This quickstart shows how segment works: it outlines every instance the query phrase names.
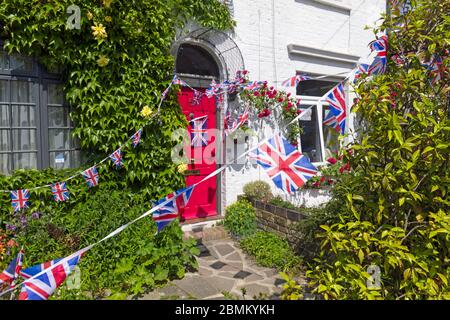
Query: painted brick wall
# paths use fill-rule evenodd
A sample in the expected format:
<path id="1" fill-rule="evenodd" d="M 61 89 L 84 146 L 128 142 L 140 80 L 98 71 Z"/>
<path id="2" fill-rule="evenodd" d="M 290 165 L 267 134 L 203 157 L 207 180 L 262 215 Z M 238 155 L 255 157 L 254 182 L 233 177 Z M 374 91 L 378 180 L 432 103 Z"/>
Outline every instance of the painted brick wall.
<path id="1" fill-rule="evenodd" d="M 275 80 L 283 80 L 294 75 L 297 71 L 320 74 L 337 74 L 351 69 L 333 61 L 311 60 L 306 60 L 301 57 L 289 55 L 288 50 L 288 45 L 293 44 L 362 57 L 368 56 L 369 50 L 367 46 L 374 37 L 372 30 L 364 30 L 365 25 L 373 25 L 385 8 L 385 0 L 233 0 L 233 14 L 237 24 L 233 37 L 242 52 L 246 68 L 250 71 L 251 78 L 255 80 L 267 80 L 276 86 Z M 237 195 L 241 194 L 243 185 L 248 182 L 260 179 L 269 182 L 275 194 L 280 194 L 265 174 L 255 165 L 248 163 L 228 168 L 225 173 L 224 186 L 226 190 L 223 194 L 223 207 L 237 201 Z M 314 190 L 316 191 L 306 191 L 294 197 L 284 197 L 294 203 L 309 206 L 316 206 L 328 200 L 329 196 L 327 192 Z M 265 127 L 264 132 L 259 135 L 261 139 L 271 133 L 271 128 Z M 345 8 L 340 8 L 338 4 L 343 4 Z M 227 150 L 232 147 L 228 143 Z"/>

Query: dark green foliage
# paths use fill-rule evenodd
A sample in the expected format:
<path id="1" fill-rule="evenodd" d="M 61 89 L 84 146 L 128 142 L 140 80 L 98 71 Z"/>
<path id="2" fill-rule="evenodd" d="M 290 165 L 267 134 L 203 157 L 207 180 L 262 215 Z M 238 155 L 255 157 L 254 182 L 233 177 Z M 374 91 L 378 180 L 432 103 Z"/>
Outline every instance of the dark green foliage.
<path id="1" fill-rule="evenodd" d="M 240 245 L 243 250 L 250 255 L 255 257 L 258 264 L 265 267 L 277 268 L 278 270 L 287 271 L 299 267 L 300 259 L 296 256 L 286 240 L 281 239 L 280 237 L 273 233 L 263 231 L 259 231 L 254 234 L 240 241 Z"/>
<path id="2" fill-rule="evenodd" d="M 260 181 L 255 181 L 245 184 L 243 188 L 243 191 L 245 195 L 248 199 L 257 200 L 263 201 L 266 202 L 270 201 L 273 197 L 270 186 L 268 183 L 258 180 Z"/>
<path id="3" fill-rule="evenodd" d="M 248 236 L 252 234 L 256 231 L 256 217 L 255 210 L 249 202 L 245 200 L 240 200 L 235 203 L 227 207 L 226 210 L 224 225 L 227 231 L 233 235 L 239 237 L 243 237 Z"/>

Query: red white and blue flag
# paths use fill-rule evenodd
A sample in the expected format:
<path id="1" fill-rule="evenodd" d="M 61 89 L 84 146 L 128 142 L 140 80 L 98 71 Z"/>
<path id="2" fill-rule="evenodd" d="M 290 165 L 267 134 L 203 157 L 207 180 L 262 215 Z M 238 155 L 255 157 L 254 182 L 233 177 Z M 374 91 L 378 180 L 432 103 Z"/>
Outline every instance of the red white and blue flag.
<path id="1" fill-rule="evenodd" d="M 280 135 L 275 135 L 265 143 L 259 146 L 257 150 L 256 157 L 257 163 L 262 167 L 278 188 L 289 194 L 294 192 L 304 185 L 308 180 L 317 175 L 318 172 L 316 167 L 310 162 L 308 158 L 303 155 L 292 145 Z"/>
<path id="2" fill-rule="evenodd" d="M 323 124 L 335 129 L 338 132 L 342 131 L 341 130 L 341 129 L 338 122 L 336 118 L 331 111 L 328 111 L 327 116 L 326 114 L 324 121 L 323 119 Z"/>
<path id="3" fill-rule="evenodd" d="M 285 87 L 297 87 L 298 85 L 301 81 L 310 80 L 311 78 L 307 76 L 303 75 L 296 75 L 282 82 L 282 86 Z"/>
<path id="4" fill-rule="evenodd" d="M 56 202 L 63 202 L 67 200 L 69 200 L 69 192 L 66 186 L 66 183 L 64 182 L 57 182 L 59 183 L 52 184 L 51 189 L 53 195 Z"/>
<path id="5" fill-rule="evenodd" d="M 88 185 L 88 187 L 93 187 L 97 186 L 99 181 L 99 177 L 98 172 L 96 167 L 95 166 L 85 170 L 82 174 L 82 175 L 85 179 Z"/>
<path id="6" fill-rule="evenodd" d="M 341 133 L 344 134 L 345 133 L 346 123 L 347 112 L 346 107 L 346 98 L 343 84 L 342 82 L 336 86 L 328 95 L 326 100 L 330 105 L 330 111 L 336 118 L 338 124 L 341 130 Z"/>
<path id="7" fill-rule="evenodd" d="M 237 130 L 240 127 L 247 123 L 249 118 L 249 109 L 247 108 L 242 115 L 241 114 L 236 122 L 236 120 L 232 120 L 230 115 L 228 114 L 226 118 L 225 119 L 225 133 L 227 136 L 231 134 Z"/>
<path id="8" fill-rule="evenodd" d="M 253 81 L 248 83 L 247 83 L 244 88 L 247 90 L 254 91 L 258 90 L 264 83 L 265 82 L 257 81 Z"/>
<path id="9" fill-rule="evenodd" d="M 209 98 L 210 98 L 215 95 L 216 95 L 220 92 L 221 88 L 221 84 L 216 83 L 213 79 L 209 87 L 205 92 L 205 95 Z"/>
<path id="10" fill-rule="evenodd" d="M 157 224 L 158 232 L 159 232 L 172 221 L 176 219 L 188 203 L 194 189 L 194 186 L 190 186 L 190 187 L 182 189 L 170 194 L 164 198 L 154 203 L 155 206 L 159 205 L 167 201 L 169 201 L 153 213 L 153 219 Z"/>
<path id="11" fill-rule="evenodd" d="M 174 79 L 173 77 L 172 83 L 173 85 L 177 85 L 186 86 L 186 82 L 180 79 L 179 79 L 177 75 L 174 75 Z"/>
<path id="12" fill-rule="evenodd" d="M 386 35 L 384 35 L 373 41 L 368 45 L 372 51 L 376 53 L 375 57 L 372 63 L 369 67 L 367 73 L 370 75 L 376 75 L 385 73 L 387 65 L 387 57 L 388 43 L 388 39 Z"/>
<path id="13" fill-rule="evenodd" d="M 368 64 L 360 63 L 362 64 L 358 64 L 357 68 L 354 69 L 351 73 L 349 77 L 351 83 L 355 83 L 357 79 L 361 78 L 361 75 L 364 74 L 368 74 L 369 68 L 370 67 Z"/>
<path id="14" fill-rule="evenodd" d="M 28 189 L 23 189 L 21 190 L 11 191 L 10 194 L 12 205 L 14 212 L 17 212 L 23 209 L 24 209 L 28 208 L 29 204 L 30 192 Z"/>
<path id="15" fill-rule="evenodd" d="M 136 146 L 140 143 L 142 134 L 142 128 L 140 129 L 131 137 L 132 141 L 133 147 L 138 147 Z"/>
<path id="16" fill-rule="evenodd" d="M 5 284 L 9 284 L 12 287 L 14 284 L 14 282 L 18 277 L 21 273 L 21 270 L 23 261 L 23 257 L 24 253 L 21 249 L 18 254 L 14 260 L 8 265 L 7 269 L 0 273 L 0 287 Z"/>
<path id="17" fill-rule="evenodd" d="M 437 55 L 433 55 L 430 63 L 426 64 L 426 66 L 429 71 L 432 78 L 431 82 L 433 85 L 443 78 L 444 72 L 444 70 L 441 57 Z"/>
<path id="18" fill-rule="evenodd" d="M 207 146 L 208 144 L 207 123 L 207 118 L 206 116 L 199 119 L 195 119 L 190 122 L 192 127 L 191 134 L 191 146 L 198 147 Z"/>
<path id="19" fill-rule="evenodd" d="M 54 292 L 66 279 L 78 263 L 81 257 L 85 251 L 80 251 L 70 256 L 63 259 L 59 259 L 55 260 L 28 268 L 22 271 L 21 275 L 27 279 L 22 284 L 22 290 L 19 296 L 19 300 L 47 300 Z M 56 266 L 53 266 L 59 262 L 62 262 Z M 31 278 L 37 275 L 38 275 L 36 278 Z M 39 275 L 43 271 L 46 271 Z"/>
<path id="20" fill-rule="evenodd" d="M 113 163 L 116 167 L 117 168 L 121 168 L 123 165 L 123 159 L 121 149 L 118 149 L 112 153 L 109 157 Z"/>

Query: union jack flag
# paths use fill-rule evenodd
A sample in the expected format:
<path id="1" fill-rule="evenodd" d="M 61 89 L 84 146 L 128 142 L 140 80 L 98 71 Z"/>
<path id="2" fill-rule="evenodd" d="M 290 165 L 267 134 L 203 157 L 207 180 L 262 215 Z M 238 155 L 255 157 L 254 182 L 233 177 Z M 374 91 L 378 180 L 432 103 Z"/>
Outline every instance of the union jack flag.
<path id="1" fill-rule="evenodd" d="M 59 182 L 52 185 L 51 188 L 52 193 L 56 202 L 63 202 L 69 199 L 69 193 L 65 182 Z"/>
<path id="2" fill-rule="evenodd" d="M 206 116 L 200 119 L 195 119 L 191 121 L 192 128 L 191 135 L 191 146 L 198 147 L 207 146 L 208 144 L 207 123 L 207 118 Z"/>
<path id="3" fill-rule="evenodd" d="M 172 83 L 173 85 L 177 85 L 186 86 L 186 82 L 180 79 L 179 79 L 177 75 L 174 75 L 174 79 L 173 77 Z"/>
<path id="4" fill-rule="evenodd" d="M 19 300 L 47 300 L 60 285 L 65 281 L 67 277 L 73 270 L 78 263 L 84 251 L 80 251 L 70 256 L 63 259 L 59 259 L 55 260 L 28 268 L 22 271 L 22 276 L 27 279 L 23 282 L 22 286 L 23 286 L 19 296 Z M 44 271 L 45 272 L 32 279 L 29 279 Z M 55 266 L 59 261 L 64 260 L 59 265 Z"/>
<path id="5" fill-rule="evenodd" d="M 381 74 L 385 73 L 387 65 L 387 58 L 388 40 L 385 34 L 376 40 L 372 41 L 369 45 L 372 51 L 377 53 L 372 63 L 369 67 L 367 73 L 370 75 L 374 75 Z"/>
<path id="6" fill-rule="evenodd" d="M 190 186 L 190 187 L 182 189 L 170 194 L 164 198 L 154 203 L 155 207 L 167 201 L 169 201 L 160 208 L 153 213 L 153 220 L 157 223 L 158 233 L 167 225 L 178 217 L 180 212 L 182 212 L 189 201 L 195 186 Z"/>
<path id="7" fill-rule="evenodd" d="M 343 83 L 341 82 L 331 91 L 327 97 L 326 101 L 330 104 L 330 111 L 336 118 L 336 120 L 341 130 L 341 133 L 344 134 L 345 133 L 346 123 L 347 112 L 346 107 L 346 98 Z"/>
<path id="8" fill-rule="evenodd" d="M 23 250 L 20 250 L 18 254 L 14 260 L 8 265 L 7 269 L 3 271 L 0 275 L 0 287 L 4 284 L 10 284 L 11 288 L 14 284 L 14 281 L 17 279 L 21 272 L 23 260 L 23 256 L 24 254 Z"/>
<path id="9" fill-rule="evenodd" d="M 336 118 L 332 113 L 330 110 L 323 121 L 323 124 L 333 128 L 338 132 L 342 131 L 341 130 L 341 129 L 338 122 Z"/>
<path id="10" fill-rule="evenodd" d="M 133 148 L 134 147 L 135 147 L 140 143 L 142 134 L 142 128 L 140 129 L 133 135 L 131 139 L 132 139 Z"/>
<path id="11" fill-rule="evenodd" d="M 202 97 L 203 97 L 203 93 L 200 91 L 194 90 L 194 94 L 192 102 L 192 105 L 195 106 L 200 105 Z"/>
<path id="12" fill-rule="evenodd" d="M 123 166 L 123 159 L 121 149 L 118 149 L 112 153 L 109 157 L 113 162 L 117 169 Z"/>
<path id="13" fill-rule="evenodd" d="M 278 188 L 289 194 L 294 192 L 304 185 L 307 181 L 317 174 L 317 168 L 311 164 L 308 158 L 303 155 L 285 139 L 281 135 L 276 135 L 258 147 L 256 156 L 257 162 L 262 167 Z"/>
<path id="14" fill-rule="evenodd" d="M 165 89 L 161 95 L 161 100 L 164 100 L 169 92 L 170 91 L 170 87 L 169 87 Z"/>
<path id="15" fill-rule="evenodd" d="M 98 172 L 96 167 L 95 166 L 85 170 L 82 174 L 82 175 L 85 179 L 88 185 L 88 187 L 93 187 L 97 186 L 99 181 L 99 177 Z"/>
<path id="16" fill-rule="evenodd" d="M 431 82 L 433 85 L 443 78 L 444 73 L 444 69 L 442 63 L 442 59 L 441 57 L 437 55 L 433 55 L 432 59 L 430 63 L 426 64 L 427 68 L 429 71 L 432 78 Z"/>
<path id="17" fill-rule="evenodd" d="M 238 121 L 230 119 L 230 115 L 226 116 L 228 117 L 228 124 L 226 124 L 226 128 L 225 132 L 227 136 L 231 134 L 248 121 L 249 117 L 249 110 L 247 109 L 246 108 L 243 114 L 239 116 Z"/>
<path id="18" fill-rule="evenodd" d="M 282 82 L 282 86 L 285 87 L 297 87 L 298 85 L 301 81 L 310 80 L 311 78 L 307 76 L 303 75 L 296 75 Z"/>
<path id="19" fill-rule="evenodd" d="M 28 189 L 24 189 L 20 190 L 12 191 L 11 190 L 10 195 L 14 212 L 17 212 L 23 209 L 24 209 L 28 208 L 29 204 L 30 193 Z"/>

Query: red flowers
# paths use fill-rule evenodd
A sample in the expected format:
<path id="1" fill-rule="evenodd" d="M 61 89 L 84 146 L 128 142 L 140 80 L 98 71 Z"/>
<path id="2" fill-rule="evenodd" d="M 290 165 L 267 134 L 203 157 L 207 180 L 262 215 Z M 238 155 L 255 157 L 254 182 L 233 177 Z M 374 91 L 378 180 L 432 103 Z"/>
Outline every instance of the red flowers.
<path id="1" fill-rule="evenodd" d="M 258 114 L 258 118 L 262 118 L 265 117 L 270 116 L 271 112 L 270 109 L 267 108 L 265 109 Z"/>
<path id="2" fill-rule="evenodd" d="M 347 171 L 349 172 L 351 170 L 350 165 L 350 163 L 348 163 L 346 164 L 339 169 L 339 172 L 342 174 Z"/>

